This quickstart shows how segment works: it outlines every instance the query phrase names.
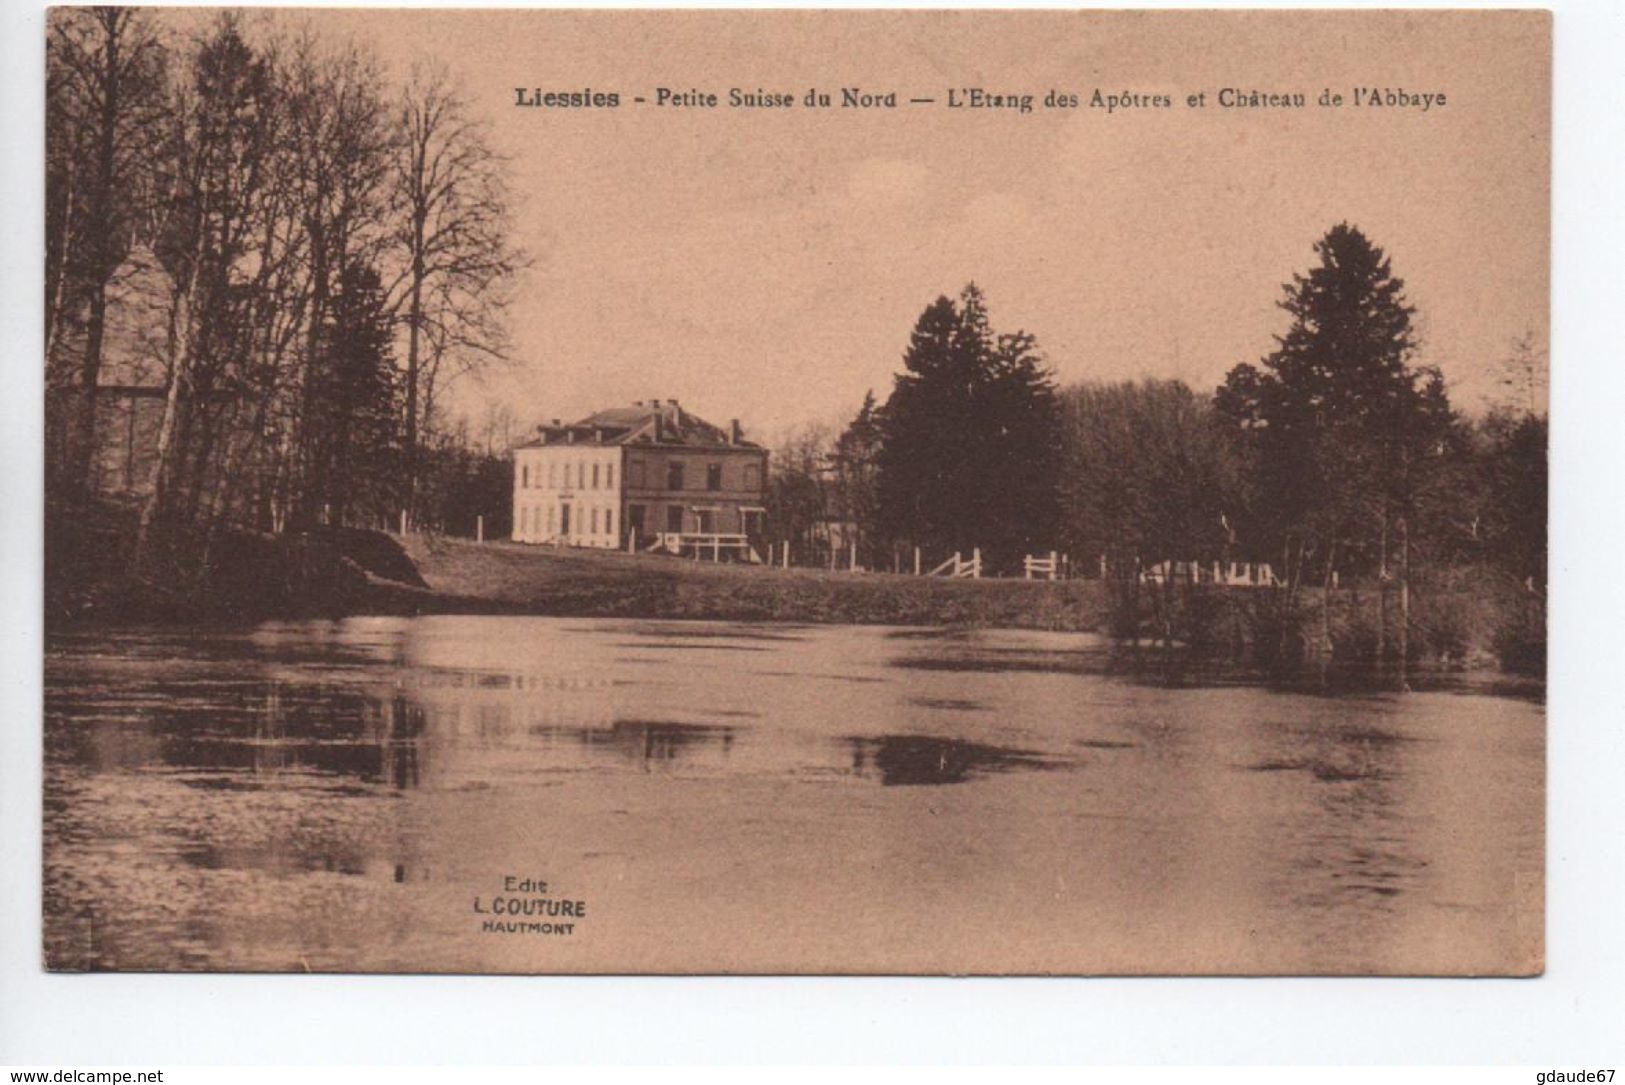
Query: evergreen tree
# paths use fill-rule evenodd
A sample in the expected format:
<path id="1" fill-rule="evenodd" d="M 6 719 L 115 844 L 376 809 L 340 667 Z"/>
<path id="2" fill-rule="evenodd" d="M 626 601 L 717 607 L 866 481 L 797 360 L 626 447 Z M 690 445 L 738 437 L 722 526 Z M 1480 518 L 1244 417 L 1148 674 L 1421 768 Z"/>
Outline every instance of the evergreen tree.
<path id="1" fill-rule="evenodd" d="M 1052 545 L 1056 521 L 1056 462 L 1059 451 L 1059 414 L 1053 385 L 1031 334 L 994 334 L 982 292 L 971 283 L 956 303 L 944 296 L 928 306 L 916 323 L 881 424 L 882 444 L 877 461 L 878 517 L 882 530 L 895 540 L 918 543 L 934 553 L 980 547 L 996 567 L 1016 568 L 1025 553 Z"/>
<path id="2" fill-rule="evenodd" d="M 332 523 L 341 523 L 353 512 L 370 520 L 391 515 L 399 499 L 398 399 L 392 354 L 393 329 L 379 275 L 374 268 L 354 260 L 344 270 L 321 337 L 320 365 L 313 379 L 319 381 L 313 435 L 318 453 L 314 480 Z"/>
<path id="3" fill-rule="evenodd" d="M 1288 570 L 1296 579 L 1310 560 L 1328 577 L 1335 567 L 1386 567 L 1395 530 L 1408 530 L 1408 519 L 1426 489 L 1428 463 L 1438 458 L 1453 420 L 1438 371 L 1409 364 L 1418 344 L 1402 279 L 1393 275 L 1388 257 L 1356 228 L 1340 223 L 1313 246 L 1321 263 L 1286 285 L 1280 305 L 1292 318 L 1291 327 L 1260 365 L 1235 366 L 1215 396 L 1218 408 L 1246 431 L 1256 451 L 1258 520 L 1251 534 L 1254 545 L 1268 553 L 1280 546 Z"/>

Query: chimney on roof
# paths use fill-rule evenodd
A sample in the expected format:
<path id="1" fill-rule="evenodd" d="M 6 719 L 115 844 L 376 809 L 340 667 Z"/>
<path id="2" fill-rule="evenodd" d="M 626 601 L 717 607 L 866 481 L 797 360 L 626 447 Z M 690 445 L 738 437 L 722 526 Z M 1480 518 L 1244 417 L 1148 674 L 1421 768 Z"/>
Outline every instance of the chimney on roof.
<path id="1" fill-rule="evenodd" d="M 573 428 L 570 428 L 565 431 L 566 443 L 570 445 L 574 443 L 575 432 Z"/>
<path id="2" fill-rule="evenodd" d="M 559 428 L 562 424 L 561 419 L 557 418 L 553 418 L 551 421 L 551 426 L 554 428 Z"/>
<path id="3" fill-rule="evenodd" d="M 734 418 L 730 420 L 729 443 L 735 445 L 742 443 L 742 430 L 739 418 Z"/>

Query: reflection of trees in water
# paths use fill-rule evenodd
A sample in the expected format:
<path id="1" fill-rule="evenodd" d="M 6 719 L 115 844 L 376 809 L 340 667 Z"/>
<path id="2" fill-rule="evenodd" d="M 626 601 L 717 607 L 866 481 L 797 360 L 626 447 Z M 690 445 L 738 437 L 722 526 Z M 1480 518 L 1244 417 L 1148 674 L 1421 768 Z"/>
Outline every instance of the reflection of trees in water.
<path id="1" fill-rule="evenodd" d="M 684 758 L 699 748 L 714 747 L 724 759 L 730 754 L 734 740 L 733 728 L 663 721 L 639 720 L 615 720 L 607 730 L 588 728 L 580 730 L 580 741 L 589 748 L 608 745 L 649 772 L 651 764 L 670 763 Z"/>
<path id="2" fill-rule="evenodd" d="M 1295 905 L 1320 909 L 1346 910 L 1355 922 L 1370 910 L 1387 911 L 1404 907 L 1393 900 L 1414 889 L 1428 863 L 1418 855 L 1404 811 L 1407 750 L 1413 739 L 1357 722 L 1307 727 L 1282 737 L 1293 745 L 1293 756 L 1250 765 L 1254 771 L 1305 775 L 1315 808 L 1308 828 L 1283 834 L 1291 842 L 1290 866 L 1312 876 L 1292 900 Z"/>
<path id="3" fill-rule="evenodd" d="M 883 786 L 937 785 L 960 783 L 980 774 L 1013 770 L 1055 767 L 1055 763 L 1032 752 L 991 746 L 961 740 L 913 735 L 850 738 L 853 773 L 863 777 L 877 777 Z"/>
<path id="4" fill-rule="evenodd" d="M 389 683 L 351 681 L 347 675 L 316 676 L 314 681 L 290 681 L 258 667 L 244 666 L 245 673 L 224 674 L 213 668 L 198 675 L 141 675 L 121 688 L 78 683 L 48 689 L 47 740 L 51 761 L 102 771 L 160 766 L 189 773 L 188 785 L 205 788 L 257 786 L 245 778 L 294 772 L 315 773 L 404 790 L 426 786 L 433 763 L 438 774 L 482 775 L 492 768 L 485 755 L 507 749 L 527 752 L 523 769 L 542 769 L 605 755 L 640 766 L 671 765 L 710 749 L 729 756 L 737 730 L 705 723 L 627 716 L 616 695 L 622 683 L 607 675 L 530 673 L 434 668 L 388 672 Z"/>

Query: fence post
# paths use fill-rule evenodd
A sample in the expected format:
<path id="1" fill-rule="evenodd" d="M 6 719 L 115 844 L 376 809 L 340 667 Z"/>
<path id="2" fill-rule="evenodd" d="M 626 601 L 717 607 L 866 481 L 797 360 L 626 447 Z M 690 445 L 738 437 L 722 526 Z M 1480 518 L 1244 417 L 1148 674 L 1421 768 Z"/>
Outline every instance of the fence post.
<path id="1" fill-rule="evenodd" d="M 850 543 L 849 554 L 849 571 L 853 572 L 857 571 L 857 544 L 855 540 Z"/>
<path id="2" fill-rule="evenodd" d="M 407 533 L 407 510 L 403 507 L 400 512 L 400 530 L 399 534 L 404 537 Z"/>
<path id="3" fill-rule="evenodd" d="M 913 549 L 914 569 L 914 576 L 921 576 L 921 552 L 920 547 L 916 545 Z"/>
<path id="4" fill-rule="evenodd" d="M 483 514 L 478 514 L 476 520 L 476 539 L 477 543 L 483 543 Z"/>
<path id="5" fill-rule="evenodd" d="M 973 558 L 971 570 L 971 574 L 973 578 L 980 578 L 981 572 L 981 558 L 979 546 L 973 549 Z"/>
<path id="6" fill-rule="evenodd" d="M 782 567 L 786 569 L 790 568 L 791 557 L 790 550 L 790 542 L 787 538 L 783 544 Z"/>

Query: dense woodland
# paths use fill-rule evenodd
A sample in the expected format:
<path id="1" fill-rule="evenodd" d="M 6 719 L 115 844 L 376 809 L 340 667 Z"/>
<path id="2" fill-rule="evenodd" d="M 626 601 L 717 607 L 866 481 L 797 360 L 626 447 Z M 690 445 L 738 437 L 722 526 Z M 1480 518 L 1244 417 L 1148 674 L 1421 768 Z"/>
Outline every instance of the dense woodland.
<path id="1" fill-rule="evenodd" d="M 481 495 L 497 510 L 506 505 L 500 467 L 443 409 L 446 388 L 462 373 L 506 357 L 502 314 L 523 255 L 511 246 L 504 164 L 468 116 L 459 90 L 430 64 L 392 75 L 359 43 L 335 43 L 241 12 L 163 19 L 134 8 L 63 8 L 52 11 L 48 39 L 46 331 L 48 530 L 134 520 L 126 560 L 138 571 L 178 576 L 195 567 L 223 528 L 275 532 L 332 524 L 377 524 L 406 510 L 413 521 L 461 528 Z M 141 477 L 116 488 L 99 483 L 97 459 L 110 442 L 121 388 L 156 397 L 159 404 Z"/>
<path id="2" fill-rule="evenodd" d="M 1453 408 L 1440 372 L 1421 363 L 1413 312 L 1383 250 L 1344 223 L 1313 243 L 1315 265 L 1286 283 L 1278 303 L 1290 320 L 1273 351 L 1256 363 L 1238 364 L 1211 394 L 1169 379 L 1056 386 L 1031 333 L 994 333 L 984 296 L 974 285 L 928 306 L 917 322 L 889 399 L 879 405 L 871 393 L 844 432 L 803 430 L 781 448 L 771 501 L 785 535 L 812 550 L 833 534 L 856 538 L 862 561 L 872 568 L 907 567 L 902 555 L 919 546 L 933 562 L 945 553 L 980 547 L 994 572 L 1019 572 L 1023 555 L 1055 549 L 1071 554 L 1075 572 L 1113 579 L 1137 632 L 1148 606 L 1167 635 L 1204 636 L 1187 599 L 1144 589 L 1143 571 L 1160 563 L 1268 562 L 1282 584 L 1266 598 L 1275 622 L 1305 629 L 1319 622 L 1319 648 L 1368 659 L 1461 658 L 1491 650 L 1511 665 L 1535 670 L 1543 659 L 1546 562 L 1546 419 L 1536 401 L 1545 363 L 1527 338 L 1486 362 L 1502 373 L 1502 401 L 1477 418 Z"/>

